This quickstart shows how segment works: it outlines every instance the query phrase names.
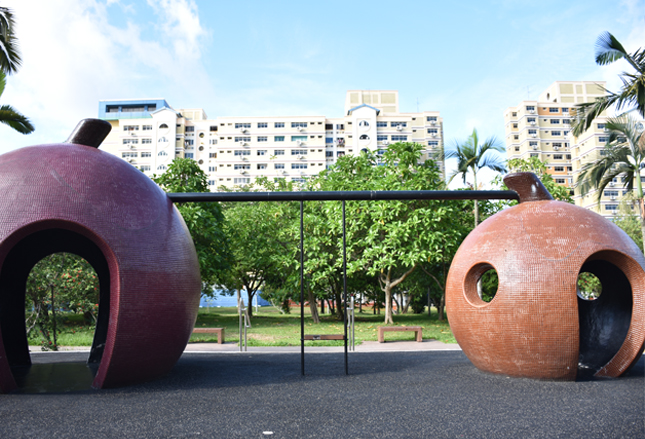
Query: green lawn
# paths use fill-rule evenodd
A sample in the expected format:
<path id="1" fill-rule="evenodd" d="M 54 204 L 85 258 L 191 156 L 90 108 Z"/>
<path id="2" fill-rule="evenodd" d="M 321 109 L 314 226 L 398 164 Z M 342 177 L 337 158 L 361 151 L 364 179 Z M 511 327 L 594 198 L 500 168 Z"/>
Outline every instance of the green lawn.
<path id="1" fill-rule="evenodd" d="M 300 308 L 293 308 L 291 314 L 282 314 L 274 307 L 262 307 L 251 319 L 252 327 L 247 330 L 248 346 L 300 346 Z M 437 320 L 436 310 L 432 309 L 432 315 L 408 313 L 394 316 L 395 326 L 423 326 L 423 339 L 434 339 L 447 343 L 456 343 L 446 320 L 441 322 Z M 226 342 L 238 342 L 239 321 L 236 308 L 201 308 L 195 327 L 225 327 Z M 360 314 L 356 308 L 355 315 L 355 330 L 356 344 L 366 341 L 377 341 L 377 326 L 383 326 L 384 315 L 374 315 L 369 308 Z M 314 324 L 310 317 L 309 308 L 305 307 L 305 334 L 343 334 L 343 323 L 337 321 L 329 314 L 321 315 L 321 324 Z M 385 340 L 414 340 L 415 334 L 411 332 L 388 332 Z M 217 338 L 216 334 L 193 334 L 190 342 L 216 342 Z M 305 346 L 329 346 L 342 345 L 343 341 L 306 341 Z"/>
<path id="2" fill-rule="evenodd" d="M 291 314 L 282 314 L 274 307 L 262 307 L 251 319 L 252 327 L 247 330 L 248 346 L 296 346 L 300 344 L 300 308 L 293 308 Z M 94 326 L 83 321 L 82 314 L 65 314 L 59 317 L 57 329 L 57 341 L 60 346 L 90 346 L 92 341 Z M 423 326 L 423 339 L 434 339 L 447 343 L 456 343 L 446 320 L 441 322 L 437 320 L 436 310 L 433 308 L 431 317 L 427 313 L 394 315 L 395 325 L 406 326 Z M 226 343 L 237 343 L 239 339 L 238 334 L 239 327 L 237 309 L 232 308 L 201 308 L 196 323 L 196 327 L 225 327 Z M 383 325 L 384 314 L 374 315 L 371 309 L 366 309 L 360 314 L 357 307 L 355 314 L 355 330 L 356 344 L 366 341 L 377 341 L 377 327 Z M 305 310 L 305 334 L 343 334 L 343 323 L 336 321 L 334 316 L 327 314 L 321 316 L 321 324 L 315 325 L 311 320 L 308 306 Z M 406 340 L 413 341 L 415 336 L 413 332 L 387 332 L 386 340 Z M 217 342 L 216 334 L 196 334 L 191 336 L 190 342 Z M 341 346 L 343 341 L 306 341 L 306 346 Z M 29 345 L 40 346 L 42 338 L 36 328 L 29 339 Z"/>

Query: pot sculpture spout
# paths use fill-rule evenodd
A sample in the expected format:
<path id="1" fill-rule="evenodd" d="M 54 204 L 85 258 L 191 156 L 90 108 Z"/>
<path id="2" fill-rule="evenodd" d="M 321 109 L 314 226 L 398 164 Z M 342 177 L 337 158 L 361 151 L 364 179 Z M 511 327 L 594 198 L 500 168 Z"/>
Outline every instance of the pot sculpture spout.
<path id="1" fill-rule="evenodd" d="M 555 201 L 533 173 L 508 174 L 503 181 L 520 195 L 520 204 L 498 213 L 480 224 L 463 242 L 453 260 L 447 280 L 446 305 L 452 331 L 464 352 L 475 366 L 485 371 L 519 377 L 567 380 L 574 380 L 580 373 L 608 377 L 617 377 L 627 371 L 642 355 L 645 341 L 645 259 L 642 252 L 619 227 L 597 214 L 565 202 Z M 602 283 L 602 293 L 596 300 L 587 300 L 578 294 L 577 282 L 580 272 L 593 273 Z M 499 279 L 497 292 L 489 303 L 483 301 L 477 294 L 477 282 L 490 269 L 496 270 Z"/>

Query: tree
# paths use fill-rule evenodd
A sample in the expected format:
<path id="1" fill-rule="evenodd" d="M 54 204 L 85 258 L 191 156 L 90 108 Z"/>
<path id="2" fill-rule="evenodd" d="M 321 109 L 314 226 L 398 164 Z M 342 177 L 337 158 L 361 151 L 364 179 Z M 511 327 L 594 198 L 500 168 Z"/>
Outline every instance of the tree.
<path id="1" fill-rule="evenodd" d="M 214 286 L 220 284 L 230 266 L 230 253 L 228 240 L 224 233 L 224 217 L 219 203 L 201 203 L 188 202 L 184 203 L 177 203 L 177 208 L 181 214 L 187 226 L 193 240 L 199 260 L 203 294 L 212 295 Z M 206 175 L 195 160 L 184 158 L 176 158 L 169 166 L 167 171 L 159 176 L 153 175 L 151 179 L 167 192 L 209 192 Z"/>
<path id="2" fill-rule="evenodd" d="M 471 174 L 473 178 L 473 186 L 476 191 L 478 187 L 477 180 L 477 172 L 483 168 L 488 168 L 497 172 L 505 172 L 506 170 L 501 157 L 493 151 L 504 152 L 504 148 L 493 136 L 487 139 L 480 145 L 477 130 L 474 128 L 472 134 L 462 143 L 456 142 L 451 149 L 447 150 L 444 154 L 446 159 L 457 158 L 457 169 L 450 175 L 448 182 L 452 181 L 457 175 L 461 175 L 465 185 L 467 175 Z M 479 210 L 478 201 L 474 200 L 474 223 L 476 227 L 479 223 Z"/>
<path id="3" fill-rule="evenodd" d="M 576 112 L 572 121 L 572 134 L 577 137 L 592 126 L 594 119 L 598 117 L 606 110 L 615 105 L 617 112 L 626 107 L 627 112 L 636 110 L 641 118 L 645 118 L 645 51 L 642 47 L 631 54 L 627 52 L 619 41 L 608 31 L 599 36 L 596 42 L 596 63 L 600 65 L 606 65 L 621 59 L 625 60 L 636 72 L 623 72 L 621 78 L 623 85 L 620 92 L 616 93 L 606 90 L 607 95 L 596 99 L 594 102 L 583 103 L 576 105 Z"/>
<path id="4" fill-rule="evenodd" d="M 605 125 L 608 135 L 607 143 L 599 159 L 584 165 L 579 175 L 577 184 L 585 194 L 592 187 L 597 189 L 597 198 L 599 203 L 606 186 L 621 177 L 623 185 L 633 196 L 639 207 L 641 234 L 645 239 L 645 210 L 643 188 L 640 171 L 645 164 L 645 138 L 643 134 L 643 123 L 628 115 L 620 117 L 608 119 Z M 636 181 L 636 188 L 633 187 Z"/>
<path id="5" fill-rule="evenodd" d="M 27 281 L 26 296 L 26 327 L 29 335 L 37 326 L 43 338 L 43 349 L 57 350 L 56 331 L 56 310 L 66 309 L 73 312 L 85 314 L 85 319 L 96 323 L 96 313 L 98 309 L 99 293 L 99 283 L 95 272 L 89 263 L 79 256 L 68 253 L 55 253 L 42 259 L 32 268 Z"/>
<path id="6" fill-rule="evenodd" d="M 34 131 L 34 127 L 31 123 L 28 118 L 23 115 L 9 105 L 2 105 L 0 108 L 0 122 L 5 124 L 17 131 L 23 134 L 28 134 Z M 0 71 L 0 97 L 3 93 L 6 85 L 6 76 L 4 72 Z"/>
<path id="7" fill-rule="evenodd" d="M 15 23 L 11 9 L 4 7 L 0 7 L 0 71 L 9 74 L 15 73 L 21 65 L 21 57 L 18 47 L 17 40 L 14 35 Z"/>

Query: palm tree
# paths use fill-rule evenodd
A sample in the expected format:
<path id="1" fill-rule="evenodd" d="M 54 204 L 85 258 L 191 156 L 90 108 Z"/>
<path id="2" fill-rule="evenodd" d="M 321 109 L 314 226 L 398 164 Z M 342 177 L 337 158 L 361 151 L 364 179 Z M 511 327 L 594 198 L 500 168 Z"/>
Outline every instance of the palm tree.
<path id="1" fill-rule="evenodd" d="M 608 131 L 608 138 L 607 143 L 599 159 L 593 162 L 584 165 L 579 175 L 578 182 L 582 192 L 586 193 L 592 187 L 597 188 L 597 197 L 599 203 L 606 186 L 620 176 L 624 183 L 624 187 L 630 192 L 634 191 L 634 196 L 639 205 L 640 221 L 642 234 L 645 239 L 645 210 L 643 188 L 641 180 L 640 171 L 645 165 L 645 139 L 643 127 L 643 123 L 628 115 L 609 119 L 604 126 Z M 634 190 L 634 181 L 637 185 Z"/>
<path id="2" fill-rule="evenodd" d="M 17 111 L 10 105 L 2 105 L 0 108 L 0 123 L 3 123 L 9 126 L 15 130 L 23 134 L 28 134 L 34 131 L 34 127 L 29 120 L 29 119 Z M 0 97 L 3 93 L 6 85 L 6 76 L 4 72 L 0 70 Z"/>
<path id="3" fill-rule="evenodd" d="M 645 49 L 641 48 L 632 54 L 628 53 L 617 39 L 607 31 L 599 36 L 596 42 L 596 63 L 600 65 L 606 65 L 623 58 L 636 71 L 633 73 L 625 72 L 620 76 L 624 86 L 618 94 L 605 90 L 608 94 L 593 102 L 578 104 L 576 108 L 576 113 L 572 121 L 572 134 L 577 137 L 592 126 L 594 119 L 601 115 L 603 111 L 615 105 L 618 112 L 625 107 L 626 112 L 635 110 L 645 119 Z"/>
<path id="4" fill-rule="evenodd" d="M 4 7 L 0 7 L 0 70 L 8 74 L 16 73 L 21 64 L 21 60 L 20 53 L 18 49 L 17 41 L 14 35 L 14 28 L 15 24 L 12 12 L 9 8 Z"/>
<path id="5" fill-rule="evenodd" d="M 454 147 L 445 152 L 445 159 L 457 158 L 458 163 L 457 169 L 450 175 L 448 182 L 451 182 L 457 175 L 461 175 L 465 185 L 467 174 L 472 174 L 475 191 L 477 188 L 477 172 L 483 168 L 488 168 L 494 171 L 501 172 L 506 172 L 503 159 L 492 151 L 505 152 L 505 148 L 493 137 L 488 138 L 481 145 L 475 128 L 472 133 L 464 143 L 455 142 Z M 475 200 L 474 205 L 475 227 L 479 222 L 479 213 L 477 200 Z"/>

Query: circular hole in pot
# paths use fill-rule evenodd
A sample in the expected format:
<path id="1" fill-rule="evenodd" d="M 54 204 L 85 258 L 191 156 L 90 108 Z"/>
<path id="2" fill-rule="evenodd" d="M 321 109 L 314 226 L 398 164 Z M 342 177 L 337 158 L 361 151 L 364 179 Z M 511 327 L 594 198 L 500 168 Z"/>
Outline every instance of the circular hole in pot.
<path id="1" fill-rule="evenodd" d="M 602 284 L 598 277 L 592 273 L 583 271 L 579 273 L 577 280 L 577 294 L 581 299 L 586 300 L 595 300 L 599 298 L 602 292 Z"/>
<path id="2" fill-rule="evenodd" d="M 498 278 L 497 271 L 492 267 L 482 274 L 478 283 L 478 296 L 480 296 L 483 301 L 488 303 L 492 301 L 497 291 L 498 287 Z"/>

